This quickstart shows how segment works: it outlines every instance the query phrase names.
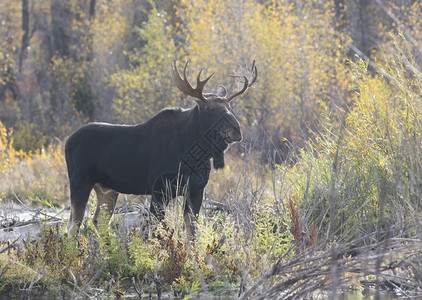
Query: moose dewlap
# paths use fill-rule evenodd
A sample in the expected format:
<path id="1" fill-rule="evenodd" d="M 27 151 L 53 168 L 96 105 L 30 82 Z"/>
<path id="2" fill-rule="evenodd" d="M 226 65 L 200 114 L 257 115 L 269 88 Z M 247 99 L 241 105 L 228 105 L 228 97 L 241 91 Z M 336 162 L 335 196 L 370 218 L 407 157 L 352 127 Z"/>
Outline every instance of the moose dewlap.
<path id="1" fill-rule="evenodd" d="M 176 197 L 178 187 L 185 191 L 184 219 L 187 232 L 192 235 L 194 231 L 193 223 L 196 219 L 202 203 L 204 189 L 208 182 L 212 157 L 214 168 L 224 168 L 224 153 L 230 143 L 242 141 L 242 135 L 239 123 L 232 112 L 229 104 L 231 100 L 245 92 L 255 81 L 258 73 L 254 62 L 250 70 L 240 67 L 234 77 L 242 81 L 243 86 L 235 94 L 228 96 L 224 86 L 218 85 L 216 93 L 203 93 L 204 87 L 212 75 L 203 80 L 200 79 L 202 69 L 197 76 L 197 85 L 194 89 L 186 77 L 187 61 L 181 77 L 175 61 L 171 66 L 171 76 L 178 89 L 195 100 L 196 104 L 191 109 L 173 108 L 164 109 L 144 123 L 132 126 L 101 123 L 90 123 L 75 131 L 68 139 L 65 146 L 65 154 L 70 184 L 71 212 L 68 229 L 73 234 L 77 233 L 83 219 L 90 192 L 94 189 L 97 196 L 97 207 L 93 219 L 94 226 L 98 225 L 101 208 L 106 210 L 108 216 L 112 215 L 117 199 L 118 193 L 141 195 L 151 195 L 150 213 L 159 219 L 163 218 L 163 209 L 169 198 Z"/>

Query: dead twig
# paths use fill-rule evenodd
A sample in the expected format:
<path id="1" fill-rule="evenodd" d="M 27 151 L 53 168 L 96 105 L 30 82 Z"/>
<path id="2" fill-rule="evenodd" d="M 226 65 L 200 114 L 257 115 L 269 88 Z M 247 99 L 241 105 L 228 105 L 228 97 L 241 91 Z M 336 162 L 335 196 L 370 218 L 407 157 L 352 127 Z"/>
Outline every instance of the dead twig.
<path id="1" fill-rule="evenodd" d="M 422 281 L 417 278 L 422 269 L 421 240 L 416 240 L 405 244 L 401 242 L 391 243 L 381 242 L 370 245 L 356 246 L 352 247 L 353 243 L 337 243 L 334 252 L 332 246 L 325 249 L 321 245 L 320 249 L 312 249 L 303 252 L 286 261 L 287 257 L 283 257 L 274 265 L 272 269 L 241 295 L 238 299 L 301 299 L 318 291 L 335 294 L 347 287 L 353 282 L 368 275 L 372 275 L 376 278 L 375 282 L 391 289 L 400 290 L 402 294 L 410 298 L 419 297 L 422 293 Z M 360 282 L 363 286 L 369 282 L 362 278 Z"/>
<path id="2" fill-rule="evenodd" d="M 19 235 L 14 241 L 9 244 L 4 248 L 0 250 L 0 254 L 3 253 L 9 249 L 15 246 L 18 240 L 19 241 L 21 237 L 21 235 Z"/>
<path id="3" fill-rule="evenodd" d="M 132 277 L 132 282 L 134 289 L 137 294 L 140 300 L 141 298 L 142 300 L 142 293 L 138 288 L 138 286 L 137 286 L 135 277 Z"/>
<path id="4" fill-rule="evenodd" d="M 57 212 L 55 216 L 52 216 L 42 211 L 42 207 L 41 209 L 37 209 L 31 208 L 24 204 L 19 198 L 13 190 L 13 194 L 16 200 L 25 208 L 30 211 L 34 213 L 33 219 L 37 219 L 35 218 L 39 215 L 45 215 L 43 216 L 47 217 L 47 221 L 53 221 L 51 220 L 60 221 L 63 219 L 59 217 L 56 217 L 62 213 L 63 213 L 64 209 L 59 212 Z M 31 222 L 33 221 L 29 221 L 27 222 Z"/>

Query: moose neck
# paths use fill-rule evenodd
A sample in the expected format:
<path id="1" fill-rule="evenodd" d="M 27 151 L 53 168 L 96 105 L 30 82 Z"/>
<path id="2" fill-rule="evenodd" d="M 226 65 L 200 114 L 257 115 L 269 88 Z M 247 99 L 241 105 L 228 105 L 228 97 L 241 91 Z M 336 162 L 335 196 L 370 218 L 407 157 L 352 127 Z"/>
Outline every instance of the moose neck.
<path id="1" fill-rule="evenodd" d="M 227 143 L 216 135 L 216 129 L 218 125 L 218 122 L 209 122 L 206 117 L 201 113 L 201 109 L 197 104 L 192 109 L 190 119 L 191 124 L 190 128 L 196 128 L 194 136 L 196 136 L 196 140 L 195 143 L 197 143 L 204 149 L 208 152 L 208 160 L 213 156 L 213 164 L 215 169 L 219 169 L 224 167 L 225 163 L 224 158 L 224 151 L 227 149 L 228 145 Z"/>
<path id="2" fill-rule="evenodd" d="M 181 131 L 181 137 L 180 135 L 181 140 L 185 141 L 185 146 L 189 147 L 193 144 L 199 142 L 197 141 L 201 138 L 201 134 L 199 126 L 199 113 L 197 105 L 195 105 L 195 106 L 185 111 L 187 113 L 186 117 L 186 121 L 184 123 L 183 128 Z"/>

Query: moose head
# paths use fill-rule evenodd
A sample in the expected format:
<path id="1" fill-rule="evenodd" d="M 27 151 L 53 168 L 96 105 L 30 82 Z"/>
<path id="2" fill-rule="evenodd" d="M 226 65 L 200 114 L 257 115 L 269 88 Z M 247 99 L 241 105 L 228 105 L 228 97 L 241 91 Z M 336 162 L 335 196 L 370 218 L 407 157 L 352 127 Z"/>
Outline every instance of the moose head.
<path id="1" fill-rule="evenodd" d="M 177 88 L 187 95 L 192 97 L 198 106 L 199 114 L 199 128 L 203 136 L 207 138 L 208 147 L 210 147 L 213 158 L 213 164 L 216 169 L 225 167 L 224 156 L 224 152 L 230 143 L 239 142 L 243 139 L 239 123 L 231 109 L 230 102 L 238 96 L 244 93 L 257 79 L 258 73 L 254 60 L 250 71 L 244 68 L 239 65 L 232 77 L 238 80 L 243 80 L 243 87 L 237 92 L 229 96 L 225 87 L 219 83 L 215 93 L 204 93 L 203 91 L 206 84 L 213 75 L 212 74 L 203 80 L 200 79 L 202 71 L 202 68 L 197 76 L 197 83 L 196 88 L 193 88 L 188 79 L 186 73 L 188 61 L 185 64 L 182 78 L 175 61 L 171 66 L 171 76 Z"/>

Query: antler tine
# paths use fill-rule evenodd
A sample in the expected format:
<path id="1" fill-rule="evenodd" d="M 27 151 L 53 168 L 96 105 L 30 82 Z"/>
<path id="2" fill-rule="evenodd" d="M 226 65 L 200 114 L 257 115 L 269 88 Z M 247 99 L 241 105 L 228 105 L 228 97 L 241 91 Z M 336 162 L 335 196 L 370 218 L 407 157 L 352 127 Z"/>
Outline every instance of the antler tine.
<path id="1" fill-rule="evenodd" d="M 176 86 L 185 94 L 197 99 L 201 101 L 207 101 L 203 94 L 203 89 L 208 80 L 211 78 L 212 74 L 203 81 L 199 80 L 202 72 L 202 68 L 197 77 L 197 85 L 194 89 L 187 78 L 186 70 L 187 70 L 188 61 L 186 61 L 183 72 L 183 78 L 182 78 L 178 69 L 177 68 L 177 62 L 175 61 L 171 66 L 171 76 Z"/>
<path id="2" fill-rule="evenodd" d="M 184 66 L 183 75 L 183 80 L 187 83 L 188 83 L 191 88 L 192 88 L 192 87 L 187 78 L 186 72 L 188 63 L 190 62 L 188 61 L 186 61 Z M 177 70 L 176 62 L 175 60 L 175 66 Z"/>
<path id="3" fill-rule="evenodd" d="M 182 92 L 186 93 L 190 93 L 188 92 L 193 89 L 189 82 L 186 79 L 186 69 L 188 62 L 186 62 L 184 69 L 183 75 L 184 79 L 183 80 L 178 69 L 176 61 L 174 61 L 171 65 L 171 76 L 177 88 L 178 87 Z"/>
<path id="4" fill-rule="evenodd" d="M 255 66 L 254 66 L 253 73 L 254 75 L 252 76 L 254 76 L 249 84 L 250 87 L 256 80 L 258 75 L 257 67 Z"/>
<path id="5" fill-rule="evenodd" d="M 201 81 L 200 78 L 201 72 L 202 74 L 202 69 L 201 69 L 197 77 L 197 88 L 200 88 L 201 92 L 202 91 L 204 87 L 209 80 L 214 74 L 215 73 L 213 73 L 205 79 Z"/>
<path id="6" fill-rule="evenodd" d="M 251 69 L 251 73 L 253 74 L 253 78 L 249 84 L 250 87 L 256 80 L 258 75 L 257 67 L 255 65 L 255 60 L 253 60 L 253 63 Z"/>

